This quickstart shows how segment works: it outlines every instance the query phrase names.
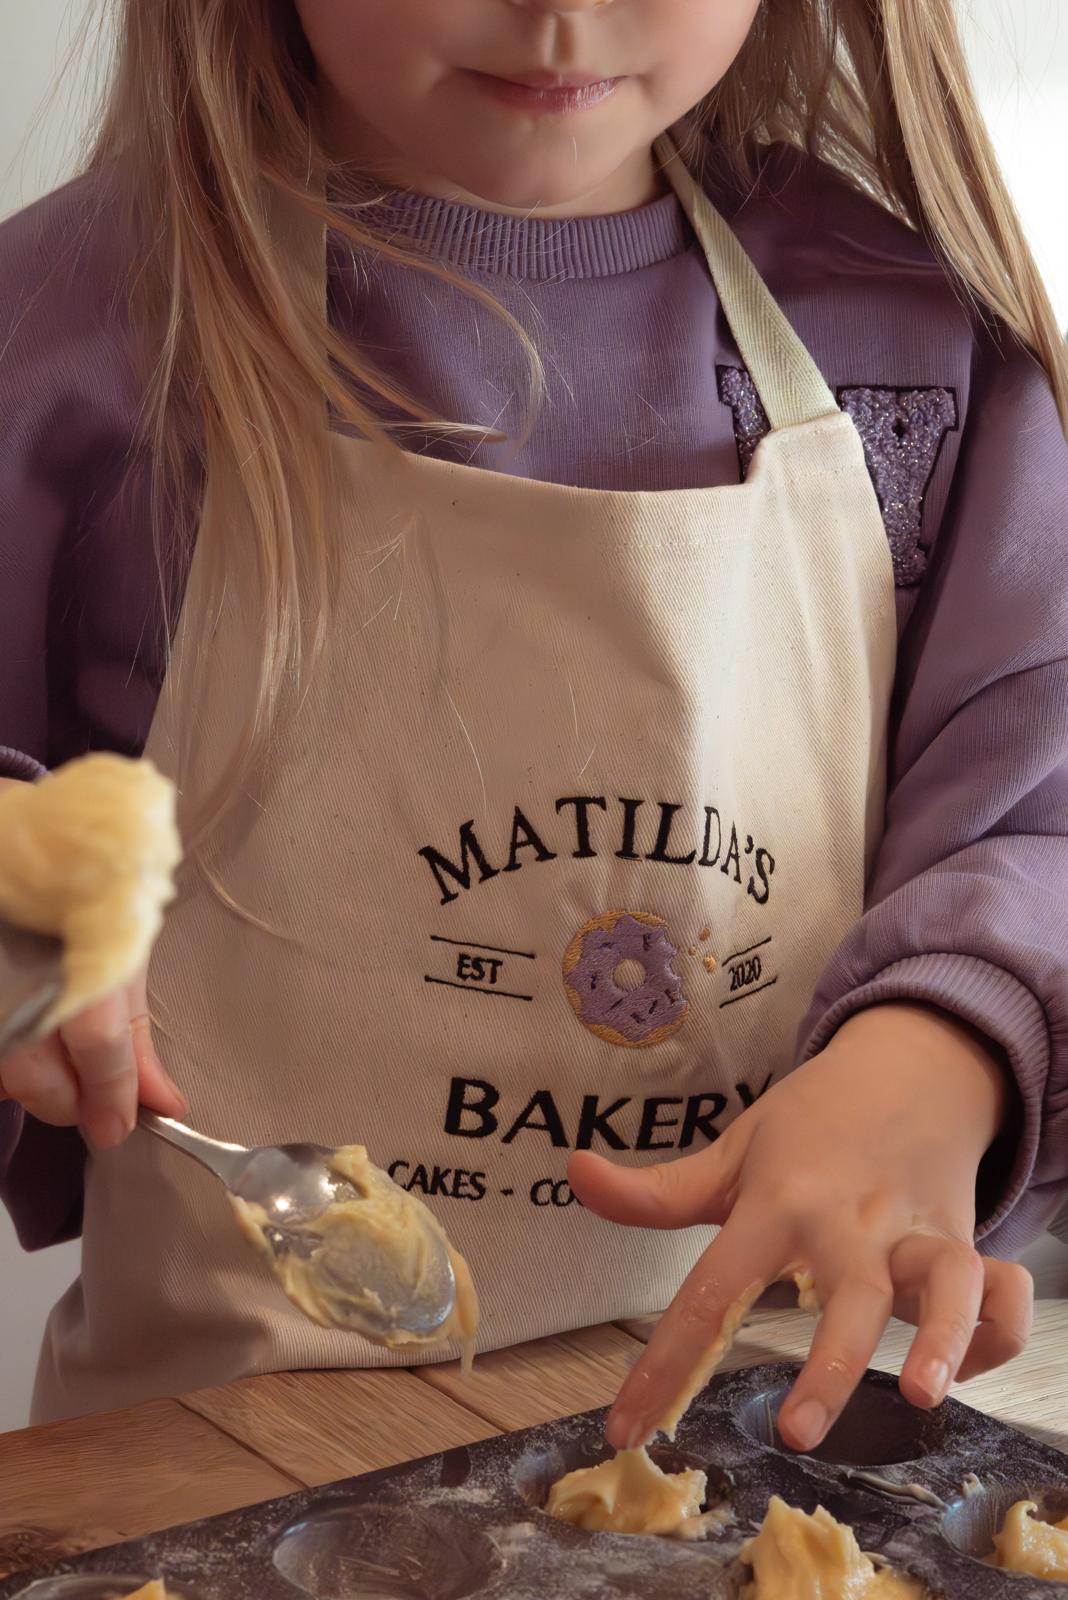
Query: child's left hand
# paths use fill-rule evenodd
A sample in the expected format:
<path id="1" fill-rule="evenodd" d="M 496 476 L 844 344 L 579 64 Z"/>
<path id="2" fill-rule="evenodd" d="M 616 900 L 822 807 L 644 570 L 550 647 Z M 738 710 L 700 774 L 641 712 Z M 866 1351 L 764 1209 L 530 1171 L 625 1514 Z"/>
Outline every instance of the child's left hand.
<path id="1" fill-rule="evenodd" d="M 569 1168 L 572 1187 L 586 1207 L 617 1223 L 662 1228 L 717 1223 L 723 1229 L 688 1277 L 622 1390 L 608 1422 L 607 1437 L 616 1448 L 647 1441 L 720 1330 L 725 1312 L 753 1283 L 769 1284 L 804 1266 L 812 1271 L 823 1311 L 809 1357 L 778 1419 L 783 1438 L 795 1449 L 811 1449 L 822 1439 L 860 1381 L 891 1313 L 916 1323 L 918 1330 L 900 1378 L 902 1393 L 917 1407 L 938 1405 L 953 1382 L 996 1366 L 1020 1352 L 1031 1330 L 1032 1282 L 1024 1268 L 980 1257 L 973 1247 L 977 1170 L 1003 1121 L 1009 1097 L 1004 1072 L 978 1038 L 951 1019 L 919 1006 L 893 1004 L 861 1012 L 844 1024 L 824 1051 L 769 1090 L 709 1148 L 675 1162 L 637 1169 L 622 1169 L 591 1153 L 576 1153 Z"/>

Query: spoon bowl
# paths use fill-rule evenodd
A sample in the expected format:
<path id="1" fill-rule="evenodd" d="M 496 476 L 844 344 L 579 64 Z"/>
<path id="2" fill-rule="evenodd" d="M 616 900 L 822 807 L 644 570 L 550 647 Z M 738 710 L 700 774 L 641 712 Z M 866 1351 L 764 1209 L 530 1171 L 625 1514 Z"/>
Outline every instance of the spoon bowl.
<path id="1" fill-rule="evenodd" d="M 416 1283 L 411 1282 L 382 1247 L 374 1233 L 347 1227 L 342 1242 L 303 1230 L 337 1204 L 360 1204 L 366 1196 L 331 1168 L 332 1149 L 308 1143 L 250 1148 L 212 1139 L 174 1120 L 142 1109 L 138 1119 L 142 1128 L 192 1156 L 216 1175 L 234 1198 L 255 1209 L 262 1236 L 278 1262 L 291 1253 L 314 1262 L 316 1277 L 329 1293 L 333 1322 L 380 1342 L 400 1333 L 428 1339 L 448 1322 L 456 1303 L 456 1279 L 446 1242 L 427 1225 L 423 1256 L 424 1264 Z"/>

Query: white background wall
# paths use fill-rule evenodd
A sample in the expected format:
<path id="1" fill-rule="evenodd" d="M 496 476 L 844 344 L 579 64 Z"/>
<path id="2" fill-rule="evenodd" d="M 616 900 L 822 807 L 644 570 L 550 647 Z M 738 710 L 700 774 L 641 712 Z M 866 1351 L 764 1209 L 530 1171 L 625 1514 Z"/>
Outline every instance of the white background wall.
<path id="1" fill-rule="evenodd" d="M 1068 0 L 961 0 L 961 12 L 982 102 L 998 144 L 1000 155 L 1054 296 L 1062 325 L 1068 326 L 1068 207 L 1065 203 L 1065 139 L 1068 122 Z M 3 47 L 0 57 L 0 218 L 57 183 L 69 169 L 95 83 L 101 45 L 63 79 L 59 93 L 50 98 L 56 72 L 90 12 L 88 0 L 2 0 Z M 76 1272 L 76 1250 L 70 1246 L 28 1259 L 19 1253 L 6 1216 L 0 1214 L 0 1430 L 24 1422 L 36 1344 L 45 1311 Z"/>

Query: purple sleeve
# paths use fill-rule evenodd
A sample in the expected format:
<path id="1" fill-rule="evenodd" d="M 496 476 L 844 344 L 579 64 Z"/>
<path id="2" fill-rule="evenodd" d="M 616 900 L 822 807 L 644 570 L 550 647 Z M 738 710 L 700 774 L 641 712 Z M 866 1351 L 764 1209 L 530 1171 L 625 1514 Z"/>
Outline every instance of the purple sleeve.
<path id="1" fill-rule="evenodd" d="M 127 268 L 116 202 L 102 179 L 82 179 L 0 225 L 0 777 L 31 778 L 93 748 L 139 755 L 149 726 L 162 670 L 161 605 L 144 470 L 133 452 L 141 397 L 120 288 Z"/>
<path id="2" fill-rule="evenodd" d="M 801 1036 L 805 1059 L 820 1049 L 850 1014 L 884 1000 L 913 1000 L 934 1004 L 975 1027 L 1002 1050 L 1018 1086 L 1017 1116 L 1005 1160 L 996 1163 L 992 1193 L 982 1194 L 979 1237 L 989 1254 L 1014 1254 L 1048 1222 L 1068 1184 L 1068 685 L 1068 448 L 1044 374 L 1027 354 L 982 340 L 958 466 L 930 573 L 901 643 L 885 835 L 875 867 L 866 914 L 839 948 L 820 984 Z"/>
<path id="3" fill-rule="evenodd" d="M 134 434 L 138 400 L 118 286 L 126 258 L 111 199 L 96 180 L 82 180 L 0 225 L 0 777 L 34 780 L 47 769 L 94 748 L 139 754 L 151 716 L 158 683 L 158 584 L 142 478 L 132 474 L 120 494 Z M 9 1208 L 23 1246 L 36 1249 L 75 1235 L 80 1229 L 84 1148 L 76 1130 L 48 1128 L 9 1103 L 0 1103 L 0 1198 Z"/>

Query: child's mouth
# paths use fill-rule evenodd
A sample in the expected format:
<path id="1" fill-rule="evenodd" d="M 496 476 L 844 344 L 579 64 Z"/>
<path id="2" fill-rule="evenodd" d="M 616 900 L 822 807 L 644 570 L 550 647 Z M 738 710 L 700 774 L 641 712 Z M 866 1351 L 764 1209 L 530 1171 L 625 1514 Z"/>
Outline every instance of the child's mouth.
<path id="1" fill-rule="evenodd" d="M 618 77 L 598 78 L 591 74 L 559 74 L 539 72 L 510 77 L 470 71 L 465 74 L 498 101 L 529 112 L 548 114 L 571 114 L 593 108 L 608 99 L 625 79 Z"/>

